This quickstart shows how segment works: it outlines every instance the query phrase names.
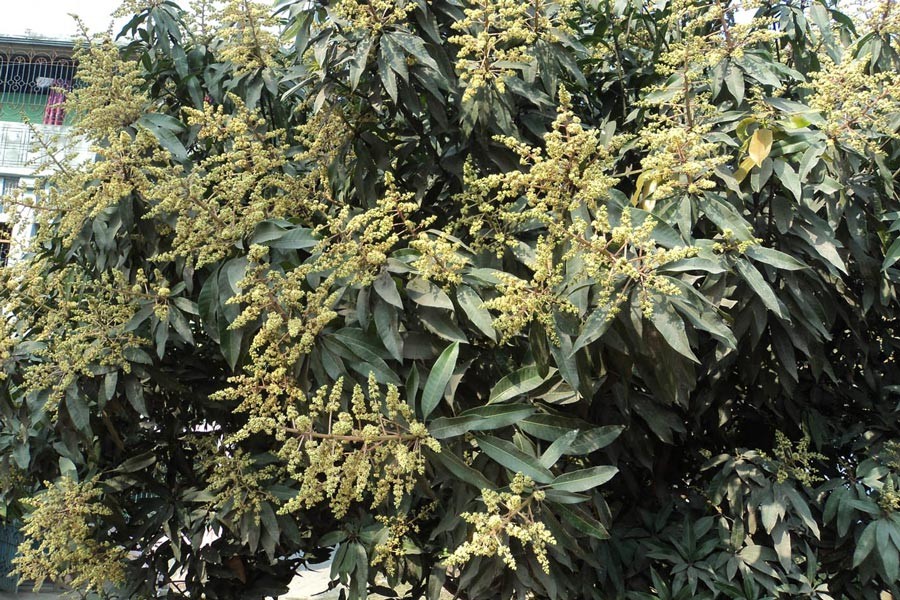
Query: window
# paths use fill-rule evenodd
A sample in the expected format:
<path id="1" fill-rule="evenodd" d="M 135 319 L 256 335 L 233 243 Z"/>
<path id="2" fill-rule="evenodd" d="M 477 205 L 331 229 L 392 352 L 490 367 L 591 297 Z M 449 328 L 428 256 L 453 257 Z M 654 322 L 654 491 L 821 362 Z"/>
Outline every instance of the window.
<path id="1" fill-rule="evenodd" d="M 2 198 L 10 193 L 19 186 L 20 177 L 0 176 L 0 213 L 4 212 L 4 207 L 2 203 Z"/>
<path id="2" fill-rule="evenodd" d="M 4 196 L 10 193 L 14 189 L 18 188 L 20 181 L 20 177 L 8 176 L 0 176 L 0 196 Z"/>
<path id="3" fill-rule="evenodd" d="M 0 266 L 6 266 L 8 263 L 12 239 L 12 231 L 9 224 L 0 224 Z"/>

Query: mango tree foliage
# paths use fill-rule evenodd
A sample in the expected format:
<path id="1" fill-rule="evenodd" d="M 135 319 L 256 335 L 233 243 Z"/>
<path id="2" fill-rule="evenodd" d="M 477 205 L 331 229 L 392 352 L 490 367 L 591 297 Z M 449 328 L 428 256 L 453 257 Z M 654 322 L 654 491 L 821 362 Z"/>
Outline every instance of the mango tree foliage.
<path id="1" fill-rule="evenodd" d="M 77 165 L 62 147 L 47 152 L 49 178 L 33 202 L 41 227 L 24 260 L 4 270 L 0 395 L 0 517 L 25 520 L 17 571 L 26 578 L 62 580 L 103 595 L 232 598 L 280 594 L 299 567 L 332 557 L 331 577 L 350 597 L 438 598 L 443 588 L 461 598 L 870 598 L 900 589 L 900 369 L 898 365 L 900 210 L 895 182 L 900 165 L 900 8 L 894 0 L 844 8 L 828 0 L 724 1 L 281 0 L 274 8 L 243 0 L 220 3 L 131 0 L 119 11 L 130 18 L 118 39 L 84 38 L 78 84 L 66 106 L 96 157 Z"/>

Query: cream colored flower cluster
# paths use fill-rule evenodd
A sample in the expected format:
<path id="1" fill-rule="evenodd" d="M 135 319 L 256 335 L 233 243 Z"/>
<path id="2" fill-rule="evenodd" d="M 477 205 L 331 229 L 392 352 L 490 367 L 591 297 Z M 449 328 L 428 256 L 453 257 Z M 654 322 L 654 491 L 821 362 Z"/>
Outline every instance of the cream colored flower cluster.
<path id="1" fill-rule="evenodd" d="M 111 512 L 101 502 L 102 491 L 92 482 L 78 483 L 64 476 L 56 483 L 44 482 L 46 491 L 32 499 L 32 511 L 26 516 L 22 532 L 27 540 L 18 548 L 18 555 L 13 561 L 16 575 L 21 578 L 34 580 L 38 590 L 47 578 L 63 581 L 73 589 L 101 592 L 110 584 L 115 585 L 124 583 L 126 555 L 123 549 L 100 540 L 103 529 L 100 521 Z"/>
<path id="2" fill-rule="evenodd" d="M 223 259 L 264 220 L 283 217 L 295 209 L 298 199 L 291 194 L 296 184 L 284 171 L 286 161 L 283 130 L 265 131 L 265 121 L 258 112 L 247 108 L 238 96 L 228 95 L 234 110 L 228 110 L 222 105 L 205 104 L 202 110 L 186 108 L 187 125 L 199 127 L 197 142 L 220 151 L 211 151 L 188 171 L 172 164 L 164 176 L 159 177 L 145 195 L 151 206 L 148 217 L 175 216 L 174 234 L 171 251 L 159 254 L 160 261 L 181 257 L 198 267 Z"/>
<path id="3" fill-rule="evenodd" d="M 576 3 L 572 0 L 522 2 L 518 0 L 472 0 L 465 9 L 464 18 L 454 23 L 453 28 L 460 33 L 449 38 L 449 42 L 459 46 L 456 66 L 460 79 L 467 84 L 462 98 L 464 102 L 472 100 L 480 89 L 493 86 L 499 93 L 505 91 L 505 78 L 515 75 L 516 71 L 534 62 L 531 53 L 533 45 L 540 40 L 550 42 L 556 38 L 555 29 L 565 29 L 565 23 Z"/>
<path id="4" fill-rule="evenodd" d="M 460 516 L 474 527 L 470 538 L 451 553 L 444 563 L 449 567 L 465 564 L 475 556 L 498 557 L 511 569 L 516 570 L 517 563 L 509 543 L 514 538 L 524 547 L 529 546 L 538 563 L 545 572 L 549 573 L 549 561 L 547 555 L 547 545 L 556 545 L 556 540 L 544 524 L 537 519 L 540 504 L 544 498 L 544 491 L 534 489 L 534 481 L 518 472 L 511 483 L 509 492 L 483 489 L 481 498 L 485 508 L 485 512 L 466 512 Z"/>
<path id="5" fill-rule="evenodd" d="M 404 22 L 416 7 L 416 2 L 409 0 L 338 0 L 329 6 L 329 10 L 336 19 L 344 23 L 353 30 L 366 33 L 370 35 L 377 35 L 385 28 Z"/>
<path id="6" fill-rule="evenodd" d="M 613 151 L 626 140 L 620 136 L 601 142 L 601 132 L 584 126 L 571 110 L 571 96 L 561 89 L 558 115 L 544 139 L 544 148 L 533 147 L 513 139 L 500 139 L 520 156 L 522 170 L 480 176 L 470 167 L 466 172 L 466 190 L 458 196 L 463 217 L 460 224 L 475 241 L 473 245 L 494 249 L 499 256 L 508 249 L 519 252 L 523 243 L 518 233 L 523 226 L 533 233 L 539 223 L 542 232 L 524 262 L 532 272 L 530 280 L 508 274 L 500 275 L 500 295 L 485 302 L 484 306 L 499 313 L 493 326 L 507 338 L 518 333 L 534 319 L 542 323 L 553 338 L 553 312 L 578 312 L 567 297 L 565 285 L 594 285 L 597 301 L 614 316 L 617 305 L 627 297 L 627 289 L 637 284 L 648 313 L 650 293 L 674 294 L 678 291 L 664 278 L 654 273 L 662 264 L 695 255 L 698 250 L 688 247 L 665 249 L 657 246 L 651 235 L 657 223 L 650 217 L 633 226 L 631 210 L 624 209 L 617 225 L 612 227 L 604 201 L 617 179 L 610 175 Z"/>
<path id="7" fill-rule="evenodd" d="M 866 68 L 870 61 L 868 56 L 853 59 L 848 53 L 841 61 L 836 63 L 826 56 L 820 56 L 823 69 L 810 75 L 808 87 L 812 90 L 809 102 L 810 107 L 821 112 L 826 122 L 823 129 L 831 143 L 840 142 L 862 153 L 867 151 L 882 152 L 876 141 L 897 136 L 895 119 L 900 93 L 900 72 L 870 74 Z"/>
<path id="8" fill-rule="evenodd" d="M 278 435 L 284 444 L 278 455 L 286 463 L 289 475 L 301 482 L 300 493 L 281 508 L 284 513 L 314 506 L 327 500 L 336 518 L 341 518 L 354 502 L 362 502 L 370 498 L 373 509 L 391 499 L 397 508 L 425 470 L 424 447 L 440 453 L 440 444 L 430 436 L 424 424 L 416 420 L 411 408 L 401 400 L 397 386 L 389 385 L 383 393 L 374 377 L 370 376 L 366 393 L 359 384 L 354 387 L 348 400 L 343 393 L 343 378 L 339 379 L 330 390 L 321 387 L 304 405 L 286 407 L 286 416 L 291 425 L 283 428 Z"/>

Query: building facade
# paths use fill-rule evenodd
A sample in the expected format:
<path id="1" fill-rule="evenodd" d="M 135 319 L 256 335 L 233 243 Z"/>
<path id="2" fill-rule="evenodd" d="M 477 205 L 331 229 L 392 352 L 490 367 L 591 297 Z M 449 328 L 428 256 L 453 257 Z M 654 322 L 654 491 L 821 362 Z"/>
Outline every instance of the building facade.
<path id="1" fill-rule="evenodd" d="M 10 216 L 10 195 L 17 194 L 27 197 L 33 194 L 38 167 L 45 155 L 44 144 L 59 136 L 65 137 L 69 131 L 64 105 L 66 93 L 75 85 L 76 63 L 73 57 L 73 41 L 34 38 L 0 36 L 0 264 L 6 264 L 20 254 L 35 230 L 32 213 L 26 209 L 21 218 L 14 223 Z M 78 147 L 78 153 L 87 156 L 87 147 Z"/>
<path id="2" fill-rule="evenodd" d="M 0 36 L 0 264 L 5 265 L 20 254 L 35 231 L 33 211 L 24 208 L 20 219 L 12 219 L 12 195 L 26 201 L 33 196 L 38 166 L 44 156 L 41 141 L 68 134 L 63 103 L 67 92 L 74 83 L 76 69 L 72 41 L 62 41 Z M 0 520 L 0 594 L 17 590 L 17 582 L 9 573 L 16 547 L 21 537 L 15 524 Z"/>

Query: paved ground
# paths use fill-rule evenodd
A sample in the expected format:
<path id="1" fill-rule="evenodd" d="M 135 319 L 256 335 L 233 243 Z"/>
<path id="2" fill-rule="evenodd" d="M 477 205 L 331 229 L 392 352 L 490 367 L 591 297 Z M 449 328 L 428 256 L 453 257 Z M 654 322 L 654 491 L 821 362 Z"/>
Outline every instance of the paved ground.
<path id="1" fill-rule="evenodd" d="M 322 594 L 328 588 L 330 563 L 325 563 L 321 565 L 315 565 L 313 569 L 297 575 L 291 583 L 287 593 L 278 600 L 337 600 L 340 591 L 336 590 Z M 0 592 L 0 600 L 72 600 L 78 596 L 71 594 L 65 595 L 53 590 L 46 590 L 39 593 L 27 591 L 21 591 L 17 593 L 7 592 Z"/>
<path id="2" fill-rule="evenodd" d="M 312 569 L 307 571 L 302 572 L 293 579 L 289 587 L 288 593 L 278 600 L 306 600 L 311 597 L 314 600 L 336 600 L 339 596 L 339 591 L 336 589 L 326 594 L 316 595 L 328 589 L 329 577 L 331 565 L 330 561 L 319 565 L 311 565 Z"/>

